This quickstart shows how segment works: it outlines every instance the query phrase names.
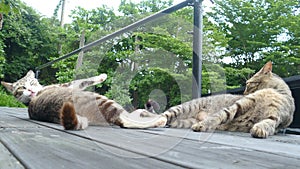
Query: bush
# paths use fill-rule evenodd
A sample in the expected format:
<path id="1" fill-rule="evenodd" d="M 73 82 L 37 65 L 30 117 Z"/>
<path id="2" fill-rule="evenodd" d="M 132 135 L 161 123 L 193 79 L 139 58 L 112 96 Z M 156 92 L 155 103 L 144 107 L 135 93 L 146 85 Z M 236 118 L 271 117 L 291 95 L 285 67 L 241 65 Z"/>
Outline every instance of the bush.
<path id="1" fill-rule="evenodd" d="M 0 106 L 11 107 L 22 107 L 22 108 L 26 107 L 25 105 L 17 101 L 12 95 L 8 95 L 4 90 L 3 88 L 0 88 Z"/>

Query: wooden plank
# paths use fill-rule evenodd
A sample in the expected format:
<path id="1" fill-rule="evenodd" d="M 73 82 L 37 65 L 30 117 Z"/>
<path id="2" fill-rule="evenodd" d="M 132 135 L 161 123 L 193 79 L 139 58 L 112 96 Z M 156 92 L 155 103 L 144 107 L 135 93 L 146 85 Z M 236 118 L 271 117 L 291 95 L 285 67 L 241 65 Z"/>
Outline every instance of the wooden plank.
<path id="1" fill-rule="evenodd" d="M 159 160 L 166 161 L 191 168 L 199 168 L 201 165 L 209 168 L 218 168 L 220 165 L 224 168 L 253 168 L 253 164 L 259 165 L 260 167 L 267 168 L 280 168 L 284 167 L 299 168 L 300 166 L 298 156 L 294 157 L 293 155 L 289 156 L 278 154 L 271 152 L 256 150 L 256 148 L 252 149 L 248 147 L 241 147 L 238 145 L 228 145 L 216 143 L 210 141 L 204 142 L 194 139 L 183 138 L 179 137 L 187 134 L 178 131 L 185 131 L 183 130 L 170 129 L 178 137 L 169 137 L 165 135 L 164 129 L 160 129 L 161 131 L 156 130 L 156 132 L 161 132 L 163 135 L 150 135 L 147 133 L 138 132 L 138 130 L 130 130 L 114 128 L 103 128 L 91 127 L 84 133 L 93 139 L 102 142 L 108 142 L 112 144 L 117 144 L 121 147 L 135 152 L 142 153 L 149 156 L 153 156 Z M 252 138 L 248 137 L 248 142 L 251 142 Z M 121 142 L 115 139 L 115 137 L 123 141 Z M 196 134 L 200 133 L 196 133 L 188 132 L 187 137 L 189 133 Z M 233 137 L 233 139 L 240 139 L 237 137 Z M 79 132 L 78 132 L 75 134 L 84 134 Z M 292 148 L 300 149 L 296 146 Z M 143 130 L 147 132 L 152 130 Z"/>
<path id="2" fill-rule="evenodd" d="M 0 141 L 0 168 L 7 169 L 11 168 L 14 169 L 21 169 L 25 167 L 15 158 L 13 154 L 10 153 L 4 145 Z M 3 114 L 1 111 L 0 118 L 0 133 L 1 133 L 8 127 L 14 127 L 12 126 L 7 126 L 3 124 L 6 119 L 4 117 L 3 119 Z"/>
<path id="3" fill-rule="evenodd" d="M 0 140 L 9 150 L 12 153 L 17 157 L 26 168 L 146 168 L 150 166 L 154 168 L 179 168 L 176 165 L 164 162 L 145 156 L 139 155 L 140 158 L 135 158 L 136 156 L 134 152 L 128 152 L 122 149 L 115 151 L 119 146 L 112 147 L 108 145 L 95 142 L 89 139 L 76 136 L 66 133 L 63 131 L 56 130 L 42 126 L 9 116 L 1 115 L 1 124 L 5 129 L 0 134 Z M 18 126 L 20 124 L 24 125 L 25 127 Z M 113 153 L 118 151 L 119 154 Z M 126 153 L 126 156 L 121 155 Z M 107 151 L 109 150 L 114 151 L 113 152 Z"/>
<path id="4" fill-rule="evenodd" d="M 14 114 L 18 115 L 25 114 L 26 116 L 27 112 L 27 108 L 18 108 L 4 107 L 0 107 L 0 112 L 3 113 Z"/>
<path id="5" fill-rule="evenodd" d="M 107 133 L 113 134 L 111 133 L 116 133 L 115 136 L 111 136 L 111 138 L 116 137 L 120 137 L 117 135 L 122 135 L 127 137 L 127 142 L 135 142 L 138 140 L 135 138 L 142 138 L 142 141 L 153 142 L 157 142 L 157 140 L 150 139 L 152 138 L 156 139 L 156 136 L 147 135 L 147 136 L 143 135 L 139 133 L 134 136 L 132 131 L 136 132 L 136 131 L 158 135 L 162 136 L 165 140 L 159 142 L 163 142 L 167 141 L 170 147 L 183 139 L 195 140 L 194 141 L 204 144 L 205 142 L 212 143 L 221 144 L 227 146 L 237 147 L 241 149 L 248 149 L 252 151 L 262 151 L 266 153 L 273 154 L 278 154 L 282 156 L 290 157 L 300 159 L 300 135 L 280 135 L 272 136 L 267 139 L 255 139 L 250 136 L 249 133 L 227 132 L 205 133 L 196 133 L 189 130 L 181 129 L 162 129 L 140 130 L 122 130 L 122 132 L 118 132 L 118 127 L 108 128 L 90 127 L 90 130 L 85 131 L 86 137 L 90 137 L 96 140 L 101 134 L 102 138 Z M 152 156 L 158 153 L 160 149 L 157 150 L 153 148 L 151 148 L 148 155 Z M 131 136 L 135 140 L 129 140 Z M 80 132 L 72 132 L 76 133 L 80 135 Z M 172 138 L 166 137 L 164 136 L 172 136 Z"/>
<path id="6" fill-rule="evenodd" d="M 78 138 L 66 137 L 64 135 L 60 135 L 51 131 L 46 131 L 43 133 L 48 133 L 52 135 L 48 135 L 42 134 L 38 136 L 28 134 L 33 131 L 26 130 L 21 133 L 9 134 L 2 134 L 5 138 L 1 140 L 7 144 L 10 149 L 22 162 L 27 168 L 121 168 L 146 168 L 150 166 L 157 168 L 172 168 L 176 166 L 149 158 L 145 156 L 142 158 L 136 159 L 138 158 L 123 157 L 122 154 L 117 154 L 107 151 L 106 145 L 95 144 L 95 143 Z M 109 150 L 113 150 L 113 148 L 109 148 Z M 127 151 L 125 155 L 129 154 Z"/>
<path id="7" fill-rule="evenodd" d="M 256 139 L 251 137 L 249 133 L 231 132 L 220 132 L 216 131 L 215 133 L 205 133 L 191 132 L 187 132 L 187 130 L 167 129 L 169 132 L 162 133 L 158 131 L 152 130 L 145 130 L 144 132 L 156 134 L 162 134 L 167 135 L 173 137 L 177 137 L 194 140 L 203 143 L 215 143 L 229 146 L 233 146 L 242 148 L 249 149 L 256 151 L 263 151 L 268 153 L 277 154 L 284 156 L 292 157 L 300 159 L 300 135 L 285 135 L 281 134 L 270 137 L 266 139 Z M 172 130 L 177 130 L 175 131 Z"/>
<path id="8" fill-rule="evenodd" d="M 24 169 L 24 168 L 20 162 L 8 151 L 2 143 L 0 143 L 0 168 L 3 169 Z"/>

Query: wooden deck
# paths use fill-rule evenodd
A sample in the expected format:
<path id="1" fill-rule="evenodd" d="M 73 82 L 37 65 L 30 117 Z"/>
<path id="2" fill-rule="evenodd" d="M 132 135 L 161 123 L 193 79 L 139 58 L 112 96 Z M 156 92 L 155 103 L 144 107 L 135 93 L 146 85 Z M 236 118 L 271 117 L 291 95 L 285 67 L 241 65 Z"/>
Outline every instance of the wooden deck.
<path id="1" fill-rule="evenodd" d="M 86 130 L 82 131 L 66 131 L 59 125 L 34 121 L 28 119 L 27 110 L 1 107 L 0 110 L 0 169 L 7 169 L 29 168 L 44 169 L 51 168 L 55 169 L 66 168 L 79 169 L 106 168 L 140 168 L 219 168 L 282 168 L 286 169 L 291 168 L 300 169 L 300 135 L 287 135 L 281 134 L 265 139 L 256 139 L 252 138 L 246 133 L 223 132 L 205 133 L 195 133 L 190 130 L 180 129 L 158 128 L 145 130 L 127 129 L 122 129 L 116 126 L 110 127 L 90 127 Z"/>

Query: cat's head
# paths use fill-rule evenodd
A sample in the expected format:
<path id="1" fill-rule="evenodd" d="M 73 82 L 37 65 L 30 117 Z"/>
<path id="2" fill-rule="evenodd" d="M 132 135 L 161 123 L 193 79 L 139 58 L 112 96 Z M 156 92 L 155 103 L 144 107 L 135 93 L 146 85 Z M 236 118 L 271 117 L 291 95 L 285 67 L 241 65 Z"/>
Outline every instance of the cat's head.
<path id="1" fill-rule="evenodd" d="M 279 91 L 279 90 L 284 91 L 290 93 L 290 90 L 288 86 L 284 81 L 284 80 L 277 75 L 273 73 L 272 72 L 272 63 L 273 62 L 269 61 L 253 76 L 248 80 L 246 82 L 246 87 L 244 93 L 246 95 L 252 93 L 256 92 L 255 91 L 267 88 L 272 88 Z"/>
<path id="2" fill-rule="evenodd" d="M 2 81 L 1 84 L 10 92 L 14 95 L 14 97 L 18 99 L 18 100 L 26 105 L 28 105 L 31 100 L 31 98 L 35 96 L 43 87 L 44 86 L 40 85 L 38 81 L 35 77 L 35 75 L 33 71 L 31 69 L 25 76 L 15 82 L 11 83 Z"/>

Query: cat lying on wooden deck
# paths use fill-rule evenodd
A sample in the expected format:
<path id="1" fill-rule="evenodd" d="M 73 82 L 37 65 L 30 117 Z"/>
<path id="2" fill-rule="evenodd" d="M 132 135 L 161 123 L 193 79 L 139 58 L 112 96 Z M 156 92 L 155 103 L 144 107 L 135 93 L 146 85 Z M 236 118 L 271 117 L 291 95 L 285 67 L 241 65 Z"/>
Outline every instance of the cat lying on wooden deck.
<path id="1" fill-rule="evenodd" d="M 268 61 L 262 69 L 246 82 L 246 87 L 244 92 L 244 96 L 227 94 L 211 96 L 192 100 L 183 104 L 172 107 L 160 115 L 159 116 L 164 117 L 167 121 L 167 125 L 174 128 L 191 128 L 195 131 L 200 132 L 219 130 L 233 131 L 250 132 L 253 137 L 261 138 L 265 138 L 276 133 L 279 129 L 283 129 L 289 126 L 292 122 L 295 109 L 294 99 L 288 86 L 281 78 L 272 72 L 272 63 Z M 142 116 L 150 116 L 154 117 L 155 115 L 144 112 L 143 111 Z"/>
<path id="2" fill-rule="evenodd" d="M 32 99 L 28 107 L 28 111 L 30 119 L 36 120 L 57 123 L 62 123 L 65 129 L 70 130 L 74 130 L 85 129 L 89 125 L 106 126 L 112 124 L 127 128 L 140 128 L 161 127 L 165 125 L 166 121 L 164 118 L 151 118 L 145 121 L 138 120 L 130 118 L 130 113 L 126 111 L 123 107 L 114 101 L 102 95 L 95 93 L 87 91 L 83 91 L 78 89 L 73 89 L 62 87 L 53 87 L 39 92 L 37 96 Z M 147 111 L 144 109 L 138 109 L 131 113 L 137 113 L 139 114 Z"/>
<path id="3" fill-rule="evenodd" d="M 101 75 L 85 79 L 76 80 L 68 83 L 45 86 L 40 85 L 33 72 L 29 71 L 26 76 L 13 83 L 1 82 L 18 100 L 28 105 L 28 111 L 30 119 L 41 121 L 56 123 L 60 123 L 68 130 L 76 130 L 88 128 L 88 125 L 107 125 L 114 124 L 122 127 L 131 128 L 146 128 L 164 126 L 166 122 L 165 118 L 160 118 L 161 120 L 154 118 L 135 120 L 131 118 L 130 113 L 126 111 L 123 107 L 114 101 L 96 93 L 86 91 L 82 91 L 89 86 L 101 83 L 107 78 L 106 74 L 101 74 Z M 138 109 L 131 113 L 139 113 L 147 111 L 144 109 Z"/>

